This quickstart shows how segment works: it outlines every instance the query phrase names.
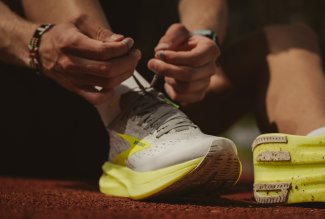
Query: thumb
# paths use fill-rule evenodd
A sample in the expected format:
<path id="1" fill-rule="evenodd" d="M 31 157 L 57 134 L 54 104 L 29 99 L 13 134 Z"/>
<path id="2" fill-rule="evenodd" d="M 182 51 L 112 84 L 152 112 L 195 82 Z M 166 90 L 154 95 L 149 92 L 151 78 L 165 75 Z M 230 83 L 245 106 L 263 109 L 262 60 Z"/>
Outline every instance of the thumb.
<path id="1" fill-rule="evenodd" d="M 123 35 L 113 33 L 112 31 L 108 29 L 103 27 L 86 15 L 81 15 L 74 19 L 72 23 L 77 27 L 79 31 L 91 38 L 97 40 L 104 42 L 115 42 L 120 41 L 125 38 Z"/>
<path id="2" fill-rule="evenodd" d="M 181 23 L 178 23 L 171 25 L 168 29 L 165 34 L 161 39 L 155 49 L 156 52 L 160 50 L 172 50 L 176 48 L 187 40 L 191 35 L 191 34 L 184 25 L 180 24 Z"/>

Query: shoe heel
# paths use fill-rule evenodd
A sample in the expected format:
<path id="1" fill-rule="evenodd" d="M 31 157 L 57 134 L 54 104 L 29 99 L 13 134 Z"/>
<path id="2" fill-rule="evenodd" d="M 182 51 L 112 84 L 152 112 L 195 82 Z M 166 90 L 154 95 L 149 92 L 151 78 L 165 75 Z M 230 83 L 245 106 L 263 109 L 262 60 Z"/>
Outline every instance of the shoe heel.
<path id="1" fill-rule="evenodd" d="M 257 137 L 252 146 L 253 151 L 254 175 L 254 197 L 257 202 L 263 204 L 288 203 L 315 202 L 325 202 L 325 136 L 313 137 L 300 136 L 281 134 L 268 134 Z"/>

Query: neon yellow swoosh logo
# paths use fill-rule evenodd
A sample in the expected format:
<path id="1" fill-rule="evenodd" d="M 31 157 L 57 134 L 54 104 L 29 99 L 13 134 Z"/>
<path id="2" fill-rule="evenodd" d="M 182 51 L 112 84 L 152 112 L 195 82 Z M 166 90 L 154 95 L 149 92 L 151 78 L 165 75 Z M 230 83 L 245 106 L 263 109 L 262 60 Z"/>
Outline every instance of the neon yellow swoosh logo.
<path id="1" fill-rule="evenodd" d="M 125 165 L 126 160 L 132 155 L 137 152 L 147 148 L 151 146 L 151 145 L 149 142 L 136 138 L 132 136 L 118 133 L 116 133 L 116 134 L 129 143 L 130 147 L 125 151 L 119 154 L 115 157 L 113 162 L 116 164 L 123 165 Z"/>

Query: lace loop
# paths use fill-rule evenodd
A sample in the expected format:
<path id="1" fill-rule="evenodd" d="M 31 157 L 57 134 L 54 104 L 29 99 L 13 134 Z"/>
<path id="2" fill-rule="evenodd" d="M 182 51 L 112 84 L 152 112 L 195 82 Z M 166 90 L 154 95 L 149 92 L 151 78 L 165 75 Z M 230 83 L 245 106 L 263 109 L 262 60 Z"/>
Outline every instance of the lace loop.
<path id="1" fill-rule="evenodd" d="M 137 125 L 143 128 L 143 130 L 151 130 L 152 133 L 156 131 L 156 137 L 159 138 L 173 130 L 177 132 L 187 130 L 191 127 L 196 128 L 198 127 L 192 123 L 185 114 L 181 112 L 177 109 L 170 105 L 165 103 L 163 94 L 157 92 L 152 88 L 144 88 L 143 86 L 139 86 L 141 90 L 139 91 L 132 91 L 128 94 L 124 95 L 132 95 L 131 102 L 129 102 L 127 108 L 121 117 L 122 120 L 129 119 L 136 121 Z"/>

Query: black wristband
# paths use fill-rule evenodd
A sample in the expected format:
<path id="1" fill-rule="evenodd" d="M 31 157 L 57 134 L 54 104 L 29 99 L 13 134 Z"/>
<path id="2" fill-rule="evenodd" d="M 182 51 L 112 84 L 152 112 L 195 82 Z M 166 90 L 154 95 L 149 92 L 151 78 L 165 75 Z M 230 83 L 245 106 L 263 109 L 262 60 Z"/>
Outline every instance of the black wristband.
<path id="1" fill-rule="evenodd" d="M 28 46 L 29 50 L 29 59 L 30 57 L 29 65 L 33 68 L 37 70 L 39 72 L 41 69 L 41 64 L 39 54 L 39 48 L 41 40 L 42 35 L 43 35 L 55 25 L 53 24 L 42 24 L 36 29 L 30 41 Z"/>
<path id="2" fill-rule="evenodd" d="M 205 29 L 201 29 L 203 30 L 196 30 L 192 32 L 195 35 L 199 35 L 204 36 L 212 40 L 216 43 L 220 50 L 221 46 L 221 45 L 218 37 L 215 32 L 214 32 L 211 30 Z"/>

